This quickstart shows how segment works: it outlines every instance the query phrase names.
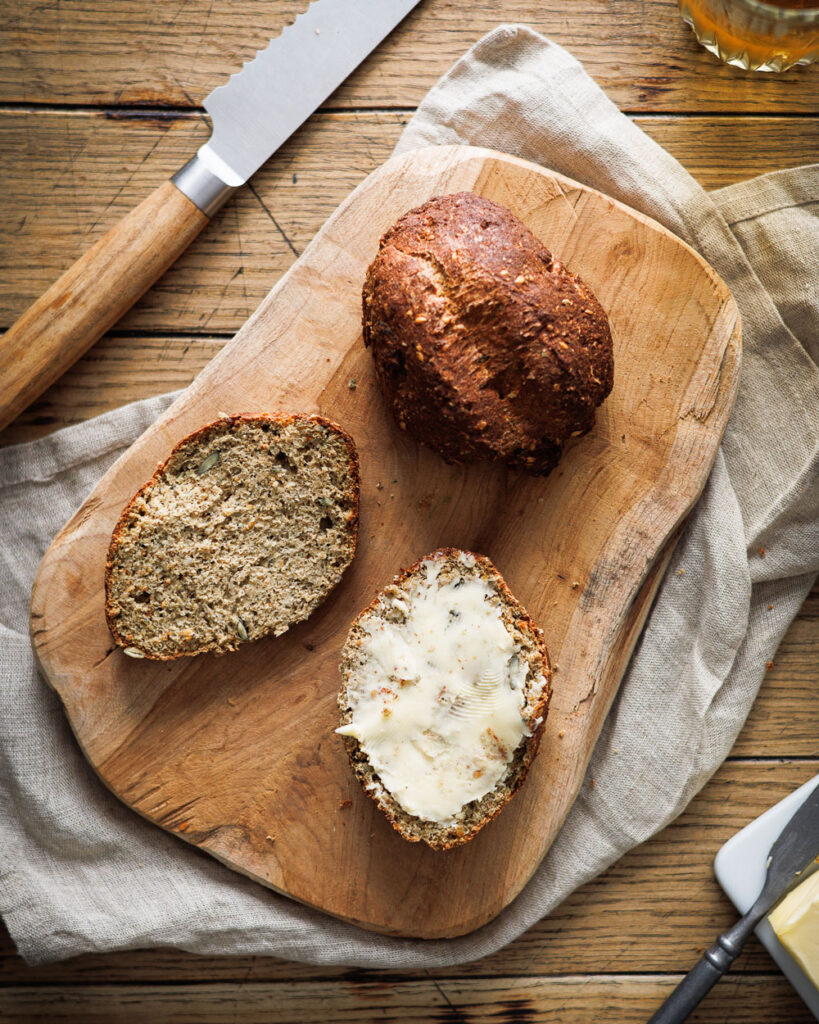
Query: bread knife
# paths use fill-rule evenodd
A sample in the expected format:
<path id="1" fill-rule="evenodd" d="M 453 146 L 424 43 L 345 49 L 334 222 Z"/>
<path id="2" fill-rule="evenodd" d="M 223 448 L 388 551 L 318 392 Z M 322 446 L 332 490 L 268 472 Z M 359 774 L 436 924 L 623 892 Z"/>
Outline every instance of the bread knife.
<path id="1" fill-rule="evenodd" d="M 772 846 L 768 856 L 766 878 L 762 891 L 750 910 L 730 929 L 719 937 L 650 1019 L 648 1024 L 681 1024 L 734 962 L 754 928 L 795 885 L 812 873 L 819 855 L 819 783 L 790 820 Z"/>
<path id="2" fill-rule="evenodd" d="M 183 168 L 151 194 L 92 247 L 15 322 L 0 341 L 0 430 L 8 424 L 96 342 L 147 290 L 190 244 L 234 191 L 243 185 L 419 2 L 415 0 L 316 0 L 223 86 L 214 89 L 203 102 L 213 124 L 212 136 Z"/>

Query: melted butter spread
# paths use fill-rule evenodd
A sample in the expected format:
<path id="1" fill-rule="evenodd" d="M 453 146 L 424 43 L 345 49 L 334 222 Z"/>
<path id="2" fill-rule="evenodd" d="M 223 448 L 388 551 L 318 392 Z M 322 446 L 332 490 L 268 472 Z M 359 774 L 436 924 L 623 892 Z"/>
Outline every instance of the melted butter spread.
<path id="1" fill-rule="evenodd" d="M 360 646 L 361 662 L 349 678 L 346 691 L 353 720 L 335 731 L 356 738 L 388 791 L 406 811 L 422 819 L 450 825 L 464 805 L 492 791 L 505 774 L 520 740 L 532 733 L 523 716 L 528 665 L 504 625 L 495 590 L 480 578 L 457 579 L 438 585 L 439 565 L 427 560 L 418 576 L 404 585 L 406 595 L 401 598 L 382 597 L 379 610 L 361 621 L 365 634 Z M 466 554 L 461 558 L 467 567 L 475 562 Z"/>

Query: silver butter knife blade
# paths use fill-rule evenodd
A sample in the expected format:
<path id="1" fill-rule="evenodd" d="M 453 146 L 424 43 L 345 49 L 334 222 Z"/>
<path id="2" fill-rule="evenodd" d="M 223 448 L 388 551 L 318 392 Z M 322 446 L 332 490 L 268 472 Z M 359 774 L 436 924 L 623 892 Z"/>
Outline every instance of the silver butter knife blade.
<path id="1" fill-rule="evenodd" d="M 212 138 L 200 148 L 198 156 L 208 169 L 233 188 L 243 184 L 281 146 L 415 6 L 421 0 L 316 0 L 224 85 L 213 90 L 203 103 L 213 122 Z"/>
<path id="2" fill-rule="evenodd" d="M 815 869 L 815 860 L 819 855 L 819 783 L 792 817 L 770 849 L 764 886 L 756 902 L 736 924 L 717 939 L 649 1020 L 648 1024 L 681 1024 L 728 969 L 739 954 L 751 932 L 782 896 Z"/>
<path id="3" fill-rule="evenodd" d="M 792 817 L 772 846 L 769 854 L 765 885 L 749 914 L 757 914 L 762 917 L 798 882 L 811 873 L 815 861 L 819 856 L 819 783 Z"/>

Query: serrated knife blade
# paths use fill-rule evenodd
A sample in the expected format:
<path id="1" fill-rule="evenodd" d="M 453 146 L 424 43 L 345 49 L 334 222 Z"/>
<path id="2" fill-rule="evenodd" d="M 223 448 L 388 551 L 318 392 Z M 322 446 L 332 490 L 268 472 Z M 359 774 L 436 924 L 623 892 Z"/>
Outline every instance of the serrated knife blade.
<path id="1" fill-rule="evenodd" d="M 224 202 L 223 188 L 237 188 L 245 183 L 421 0 L 316 0 L 225 84 L 215 88 L 203 102 L 213 121 L 212 138 L 200 148 L 196 156 L 172 181 L 207 214 L 211 214 L 215 201 Z M 209 182 L 203 170 L 219 180 Z"/>
<path id="2" fill-rule="evenodd" d="M 314 0 L 314 2 L 223 86 L 214 89 L 203 103 L 213 122 L 213 138 L 199 150 L 200 158 L 227 168 L 232 178 L 227 184 L 243 184 L 331 94 L 420 0 Z"/>
<path id="3" fill-rule="evenodd" d="M 178 173 L 161 185 L 82 256 L 7 330 L 0 342 L 0 431 L 60 376 L 133 305 L 191 243 L 235 189 L 242 186 L 421 0 L 313 0 L 310 6 L 225 84 L 218 87 L 203 102 L 213 121 L 212 137 Z"/>

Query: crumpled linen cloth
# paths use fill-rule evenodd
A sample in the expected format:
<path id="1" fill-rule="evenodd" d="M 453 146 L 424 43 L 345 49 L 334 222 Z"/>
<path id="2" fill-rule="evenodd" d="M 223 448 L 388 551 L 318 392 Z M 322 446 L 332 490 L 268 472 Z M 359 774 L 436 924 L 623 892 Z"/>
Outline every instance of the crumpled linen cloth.
<path id="1" fill-rule="evenodd" d="M 92 951 L 166 945 L 209 954 L 269 954 L 306 962 L 396 968 L 452 965 L 484 956 L 516 938 L 577 888 L 676 817 L 727 756 L 754 700 L 766 667 L 819 570 L 819 494 L 816 487 L 819 420 L 819 166 L 786 170 L 707 194 L 675 160 L 618 111 L 568 53 L 523 26 L 501 26 L 476 44 L 429 93 L 400 140 L 398 151 L 428 144 L 471 143 L 517 154 L 587 183 L 656 218 L 699 250 L 731 287 L 743 316 L 744 357 L 739 398 L 709 482 L 675 554 L 589 768 L 597 785 L 584 786 L 556 841 L 522 894 L 494 921 L 464 938 L 428 942 L 384 937 L 347 925 L 264 889 L 139 818 L 106 790 L 82 757 L 53 694 L 37 675 L 28 637 L 27 605 L 35 568 L 51 539 L 118 455 L 166 408 L 172 396 L 140 402 L 32 443 L 0 451 L 0 912 L 22 955 L 32 964 Z"/>

